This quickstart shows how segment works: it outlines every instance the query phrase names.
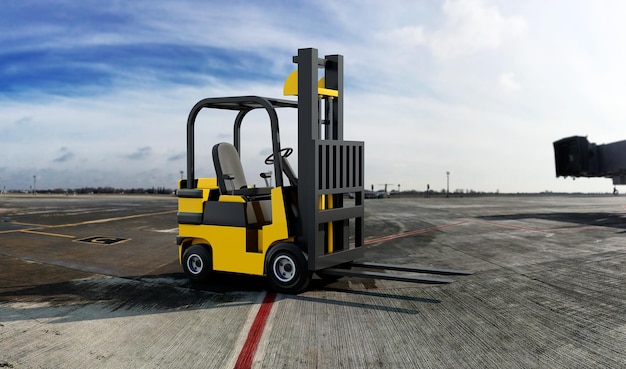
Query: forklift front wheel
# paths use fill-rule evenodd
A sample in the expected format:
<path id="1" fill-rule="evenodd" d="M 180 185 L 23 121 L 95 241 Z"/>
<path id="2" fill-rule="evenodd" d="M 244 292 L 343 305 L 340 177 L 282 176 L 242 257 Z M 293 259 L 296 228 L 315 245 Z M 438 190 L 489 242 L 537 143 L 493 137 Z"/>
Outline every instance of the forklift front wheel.
<path id="1" fill-rule="evenodd" d="M 198 281 L 206 281 L 208 278 L 212 270 L 212 260 L 211 255 L 207 248 L 201 245 L 193 245 L 186 250 L 183 255 L 183 268 L 185 273 L 191 280 Z"/>
<path id="2" fill-rule="evenodd" d="M 278 292 L 292 294 L 298 293 L 307 287 L 311 279 L 311 274 L 308 270 L 308 263 L 305 255 L 294 245 L 285 244 L 275 246 L 268 256 L 266 267 L 267 274 L 269 282 L 272 288 Z"/>

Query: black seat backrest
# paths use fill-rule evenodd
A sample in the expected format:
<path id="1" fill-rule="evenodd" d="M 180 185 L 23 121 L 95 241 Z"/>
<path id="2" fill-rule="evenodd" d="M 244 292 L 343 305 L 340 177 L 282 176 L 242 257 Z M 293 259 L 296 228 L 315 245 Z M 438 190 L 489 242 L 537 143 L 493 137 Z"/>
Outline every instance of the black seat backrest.
<path id="1" fill-rule="evenodd" d="M 234 146 L 229 143 L 223 142 L 215 145 L 212 151 L 213 160 L 216 172 L 219 189 L 222 194 L 234 193 L 237 190 L 247 187 L 246 180 L 238 152 Z"/>

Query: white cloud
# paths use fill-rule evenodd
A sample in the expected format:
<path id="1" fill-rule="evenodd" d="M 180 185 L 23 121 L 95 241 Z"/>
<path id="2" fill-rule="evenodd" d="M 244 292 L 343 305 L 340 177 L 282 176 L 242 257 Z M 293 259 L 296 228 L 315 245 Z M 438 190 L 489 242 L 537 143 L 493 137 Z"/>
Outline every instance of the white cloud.
<path id="1" fill-rule="evenodd" d="M 519 83 L 515 80 L 515 78 L 514 74 L 510 73 L 502 73 L 500 76 L 499 80 L 500 86 L 501 86 L 503 90 L 508 91 L 510 92 L 519 90 L 521 87 Z"/>
<path id="2" fill-rule="evenodd" d="M 414 25 L 404 26 L 387 31 L 379 32 L 378 37 L 398 45 L 411 46 L 425 45 L 436 58 L 443 60 L 451 59 L 485 50 L 493 50 L 502 45 L 507 39 L 522 36 L 527 32 L 527 23 L 521 16 L 503 16 L 495 6 L 489 6 L 481 0 L 446 0 L 442 7 L 442 23 L 425 29 L 423 25 Z"/>
<path id="3" fill-rule="evenodd" d="M 623 66 L 626 62 L 626 49 L 617 35 L 626 33 L 626 27 L 612 7 L 601 3 L 546 2 L 535 0 L 512 2 L 496 0 L 423 2 L 350 0 L 321 4 L 311 3 L 304 9 L 289 2 L 274 2 L 272 7 L 234 2 L 201 10 L 184 2 L 135 2 L 120 10 L 138 19 L 121 33 L 112 28 L 107 32 L 74 36 L 79 44 L 113 47 L 121 42 L 167 42 L 191 47 L 219 47 L 241 56 L 241 69 L 256 70 L 260 59 L 273 61 L 260 73 L 265 79 L 232 79 L 218 73 L 188 72 L 195 84 L 159 84 L 164 71 L 129 77 L 126 86 L 111 86 L 96 96 L 59 97 L 43 94 L 23 98 L 7 95 L 0 103 L 0 179 L 26 189 L 37 173 L 38 187 L 113 186 L 174 186 L 185 166 L 185 123 L 192 104 L 205 97 L 254 94 L 281 97 L 282 75 L 295 68 L 291 59 L 299 47 L 317 47 L 322 54 L 339 53 L 345 55 L 345 139 L 366 141 L 366 184 L 395 183 L 406 189 L 424 189 L 427 183 L 436 191 L 445 186 L 445 171 L 451 171 L 451 187 L 489 191 L 611 191 L 610 180 L 556 180 L 551 142 L 570 135 L 587 135 L 595 143 L 611 142 L 626 138 L 626 113 Z M 230 139 L 232 116 L 201 114 L 198 128 L 197 163 L 201 176 L 213 174 L 210 150 L 213 143 Z M 261 162 L 268 145 L 263 117 L 254 117 L 256 123 L 246 126 L 249 145 L 244 153 L 244 164 L 254 181 L 262 183 L 257 174 L 267 169 Z M 281 122 L 282 144 L 295 147 L 295 114 L 287 114 Z M 55 46 L 71 46 L 66 38 L 51 38 Z M 62 33 L 64 24 L 48 28 Z"/>
<path id="4" fill-rule="evenodd" d="M 480 0 L 464 0 L 452 1 L 448 0 L 444 4 L 442 9 L 446 19 L 442 28 L 433 32 L 429 41 L 429 45 L 435 56 L 445 59 L 473 53 L 481 50 L 498 48 L 508 37 L 516 37 L 525 34 L 527 26 L 525 21 L 520 16 L 504 17 L 495 6 L 489 6 Z"/>
<path id="5" fill-rule="evenodd" d="M 387 32 L 379 34 L 379 38 L 385 40 L 411 47 L 417 46 L 426 43 L 426 38 L 424 34 L 424 30 L 422 26 L 404 26 L 406 27 L 397 28 Z"/>

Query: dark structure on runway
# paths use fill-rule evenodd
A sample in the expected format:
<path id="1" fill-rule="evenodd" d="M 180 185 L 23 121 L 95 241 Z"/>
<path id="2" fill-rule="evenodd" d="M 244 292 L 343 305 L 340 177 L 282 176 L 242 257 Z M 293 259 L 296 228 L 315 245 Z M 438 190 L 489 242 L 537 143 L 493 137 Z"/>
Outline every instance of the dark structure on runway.
<path id="1" fill-rule="evenodd" d="M 626 140 L 607 144 L 598 145 L 594 143 L 590 143 L 586 137 L 578 136 L 572 136 L 557 141 L 553 143 L 555 155 L 556 173 L 557 177 L 561 176 L 566 177 L 599 177 L 612 178 L 614 185 L 626 185 Z"/>

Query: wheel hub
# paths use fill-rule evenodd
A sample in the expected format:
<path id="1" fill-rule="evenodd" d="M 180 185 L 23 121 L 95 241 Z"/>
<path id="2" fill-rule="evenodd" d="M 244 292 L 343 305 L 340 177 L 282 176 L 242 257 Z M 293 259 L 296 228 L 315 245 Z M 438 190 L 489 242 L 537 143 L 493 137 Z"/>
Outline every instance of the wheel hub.
<path id="1" fill-rule="evenodd" d="M 187 267 L 190 272 L 195 275 L 196 275 L 202 272 L 203 268 L 203 263 L 202 259 L 199 255 L 195 254 L 191 254 L 187 261 Z"/>
<path id="2" fill-rule="evenodd" d="M 274 275 L 275 275 L 277 279 L 284 283 L 290 282 L 294 278 L 296 274 L 296 270 L 295 263 L 293 259 L 286 255 L 281 255 L 275 259 L 273 266 Z"/>

